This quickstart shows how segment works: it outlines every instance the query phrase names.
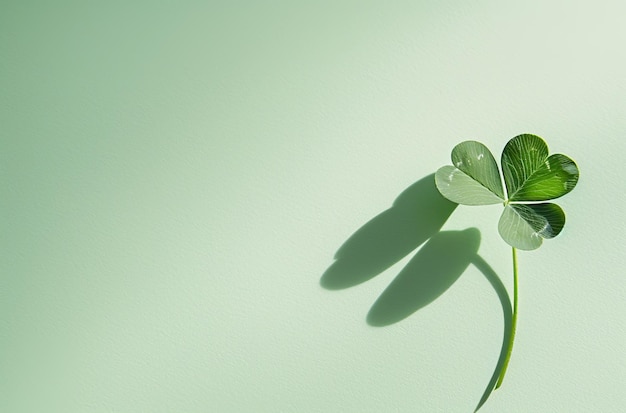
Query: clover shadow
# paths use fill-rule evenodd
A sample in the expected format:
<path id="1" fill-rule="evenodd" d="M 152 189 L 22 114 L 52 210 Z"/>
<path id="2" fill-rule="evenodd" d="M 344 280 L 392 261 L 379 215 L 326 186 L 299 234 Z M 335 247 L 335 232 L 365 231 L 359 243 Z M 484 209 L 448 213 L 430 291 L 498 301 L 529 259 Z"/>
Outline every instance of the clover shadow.
<path id="1" fill-rule="evenodd" d="M 337 250 L 334 263 L 325 272 L 319 281 L 322 287 L 332 290 L 348 288 L 364 282 L 381 273 L 396 263 L 438 232 L 458 205 L 443 197 L 435 187 L 434 174 L 430 174 L 410 186 L 397 197 L 392 206 L 372 219 L 360 228 Z"/>
<path id="2" fill-rule="evenodd" d="M 476 411 L 485 403 L 494 389 L 506 359 L 507 347 L 512 331 L 512 311 L 510 298 L 506 289 L 499 277 L 487 262 L 477 253 L 480 243 L 480 233 L 475 227 L 461 231 L 445 231 L 437 233 L 422 247 L 373 304 L 367 316 L 367 323 L 372 326 L 381 327 L 399 322 L 434 301 L 455 283 L 471 263 L 481 272 L 494 289 L 499 299 L 503 314 L 503 336 L 499 357 L 491 377 L 475 410 Z"/>
<path id="3" fill-rule="evenodd" d="M 445 231 L 435 234 L 420 249 L 373 304 L 367 316 L 367 324 L 378 327 L 385 326 L 401 321 L 438 298 L 463 274 L 476 255 L 480 244 L 480 233 L 475 227 L 462 231 Z"/>
<path id="4" fill-rule="evenodd" d="M 399 195 L 390 208 L 376 216 L 356 231 L 336 252 L 335 261 L 323 274 L 319 282 L 323 288 L 334 290 L 346 288 L 365 282 L 387 269 L 421 245 L 424 244 L 373 304 L 367 314 L 366 321 L 370 326 L 381 327 L 399 322 L 434 301 L 453 285 L 472 263 L 485 277 L 497 294 L 503 311 L 503 338 L 499 357 L 489 382 L 475 410 L 476 411 L 485 403 L 494 389 L 506 358 L 507 347 L 512 331 L 512 307 L 508 292 L 497 274 L 478 253 L 481 237 L 478 229 L 472 228 L 461 231 L 439 231 L 457 206 L 440 195 L 434 183 L 434 173 L 414 183 Z"/>

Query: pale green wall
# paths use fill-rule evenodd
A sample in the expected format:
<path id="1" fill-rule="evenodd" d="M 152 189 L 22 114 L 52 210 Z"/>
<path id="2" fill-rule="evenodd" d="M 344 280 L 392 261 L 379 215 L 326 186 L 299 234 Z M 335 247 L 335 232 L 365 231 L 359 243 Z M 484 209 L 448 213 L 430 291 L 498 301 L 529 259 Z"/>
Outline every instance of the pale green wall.
<path id="1" fill-rule="evenodd" d="M 451 148 L 463 139 L 479 139 L 499 154 L 507 140 L 522 131 L 543 135 L 553 152 L 563 152 L 577 161 L 582 175 L 577 189 L 559 201 L 569 219 L 562 234 L 536 251 L 520 254 L 521 297 L 518 335 L 507 379 L 481 412 L 623 412 L 626 408 L 626 308 L 624 187 L 626 139 L 626 8 L 621 1 L 553 1 L 257 2 L 220 6 L 195 2 L 33 2 L 3 0 L 0 11 L 0 412 L 78 412 L 471 412 L 489 381 L 500 351 L 504 318 L 498 295 L 485 276 L 471 265 L 442 296 L 434 297 L 453 281 L 428 281 L 432 294 L 403 297 L 405 304 L 423 308 L 386 328 L 368 325 L 367 316 L 375 301 L 410 260 L 411 254 L 373 279 L 352 288 L 329 290 L 319 284 L 337 249 L 359 228 L 390 207 L 403 190 L 448 162 Z M 480 254 L 510 290 L 512 277 L 509 250 L 495 230 L 501 206 L 477 208 L 458 207 L 443 230 L 480 229 Z M 405 245 L 393 235 L 412 237 L 399 222 L 404 209 L 380 225 L 382 246 L 356 249 L 357 256 L 369 261 Z M 419 265 L 435 269 L 459 252 L 438 249 Z M 436 219 L 434 211 L 416 203 L 422 221 Z"/>

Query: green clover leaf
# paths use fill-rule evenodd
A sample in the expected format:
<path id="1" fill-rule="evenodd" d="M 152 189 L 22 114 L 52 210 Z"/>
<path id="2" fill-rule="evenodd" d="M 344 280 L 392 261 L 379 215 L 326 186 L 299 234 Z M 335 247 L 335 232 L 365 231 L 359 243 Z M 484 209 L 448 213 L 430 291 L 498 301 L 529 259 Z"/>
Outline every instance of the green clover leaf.
<path id="1" fill-rule="evenodd" d="M 531 134 L 523 134 L 515 137 L 508 142 L 503 151 L 501 161 L 507 196 L 504 194 L 501 175 L 495 160 L 488 148 L 481 143 L 474 141 L 466 141 L 459 144 L 452 151 L 453 166 L 445 166 L 439 169 L 435 176 L 436 185 L 443 196 L 452 201 L 464 205 L 485 205 L 502 203 L 506 206 L 499 221 L 498 230 L 504 241 L 513 247 L 523 250 L 532 250 L 540 247 L 544 239 L 556 237 L 561 231 L 565 222 L 565 214 L 557 204 L 538 202 L 558 198 L 570 192 L 578 182 L 579 172 L 575 162 L 568 157 L 560 154 L 548 155 L 548 146 L 542 138 Z"/>

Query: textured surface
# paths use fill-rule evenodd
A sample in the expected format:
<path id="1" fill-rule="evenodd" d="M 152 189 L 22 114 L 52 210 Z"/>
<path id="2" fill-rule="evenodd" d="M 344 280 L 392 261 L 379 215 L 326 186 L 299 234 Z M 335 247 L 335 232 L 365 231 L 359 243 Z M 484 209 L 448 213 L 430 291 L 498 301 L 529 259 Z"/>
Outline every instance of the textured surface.
<path id="1" fill-rule="evenodd" d="M 502 205 L 456 208 L 443 227 L 447 238 L 476 226 L 480 232 L 480 265 L 470 264 L 459 277 L 429 278 L 443 260 L 450 268 L 463 270 L 467 257 L 442 248 L 441 238 L 417 258 L 406 250 L 436 230 L 453 208 L 431 198 L 432 187 L 414 184 L 449 162 L 450 150 L 461 140 L 479 140 L 498 155 L 509 138 L 525 131 L 546 138 L 552 153 L 565 153 L 577 162 L 582 175 L 575 191 L 559 201 L 569 219 L 561 234 L 534 252 L 520 252 L 520 312 L 515 347 L 505 382 L 480 412 L 622 412 L 626 403 L 626 325 L 623 185 L 626 126 L 626 64 L 623 2 L 391 1 L 375 6 L 361 2 L 276 2 L 221 6 L 189 2 L 36 2 L 0 1 L 0 357 L 0 411 L 21 413 L 148 412 L 290 412 L 471 412 L 491 377 L 502 343 L 503 317 L 502 293 L 485 263 L 511 288 L 510 250 L 496 231 Z M 382 233 L 373 262 L 378 272 L 331 289 L 319 285 L 340 246 L 350 244 L 352 261 L 377 248 L 373 240 L 346 242 Z M 389 242 L 389 229 L 413 225 L 419 236 Z M 403 286 L 427 286 L 412 299 Z M 394 308 L 388 297 L 405 297 L 401 309 Z M 421 201 L 445 210 L 430 211 Z M 410 217 L 412 204 L 421 214 Z"/>

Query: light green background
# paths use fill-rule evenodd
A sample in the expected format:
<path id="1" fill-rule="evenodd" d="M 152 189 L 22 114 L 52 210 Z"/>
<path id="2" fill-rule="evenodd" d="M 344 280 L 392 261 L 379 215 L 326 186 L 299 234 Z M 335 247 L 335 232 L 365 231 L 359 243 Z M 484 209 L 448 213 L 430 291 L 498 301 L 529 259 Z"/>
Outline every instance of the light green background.
<path id="1" fill-rule="evenodd" d="M 508 139 L 521 132 L 540 134 L 553 151 L 570 155 L 582 169 L 578 188 L 559 202 L 569 218 L 563 233 L 537 251 L 520 254 L 521 298 L 517 341 L 507 378 L 480 412 L 623 412 L 626 408 L 626 323 L 624 154 L 626 150 L 626 8 L 621 1 L 562 1 L 222 2 L 33 2 L 3 0 L 0 11 L 0 412 L 471 412 L 489 381 L 500 350 L 504 318 L 497 294 L 482 274 L 472 266 L 440 297 L 406 319 L 386 327 L 370 327 L 365 319 L 371 306 L 409 260 L 410 255 L 380 275 L 353 288 L 333 291 L 320 287 L 320 277 L 332 263 L 334 253 L 357 229 L 388 208 L 404 189 L 448 162 L 451 148 L 463 139 L 480 139 L 498 155 Z M 458 207 L 443 229 L 479 228 L 482 235 L 480 254 L 511 289 L 510 251 L 496 233 L 500 206 L 478 208 Z"/>

